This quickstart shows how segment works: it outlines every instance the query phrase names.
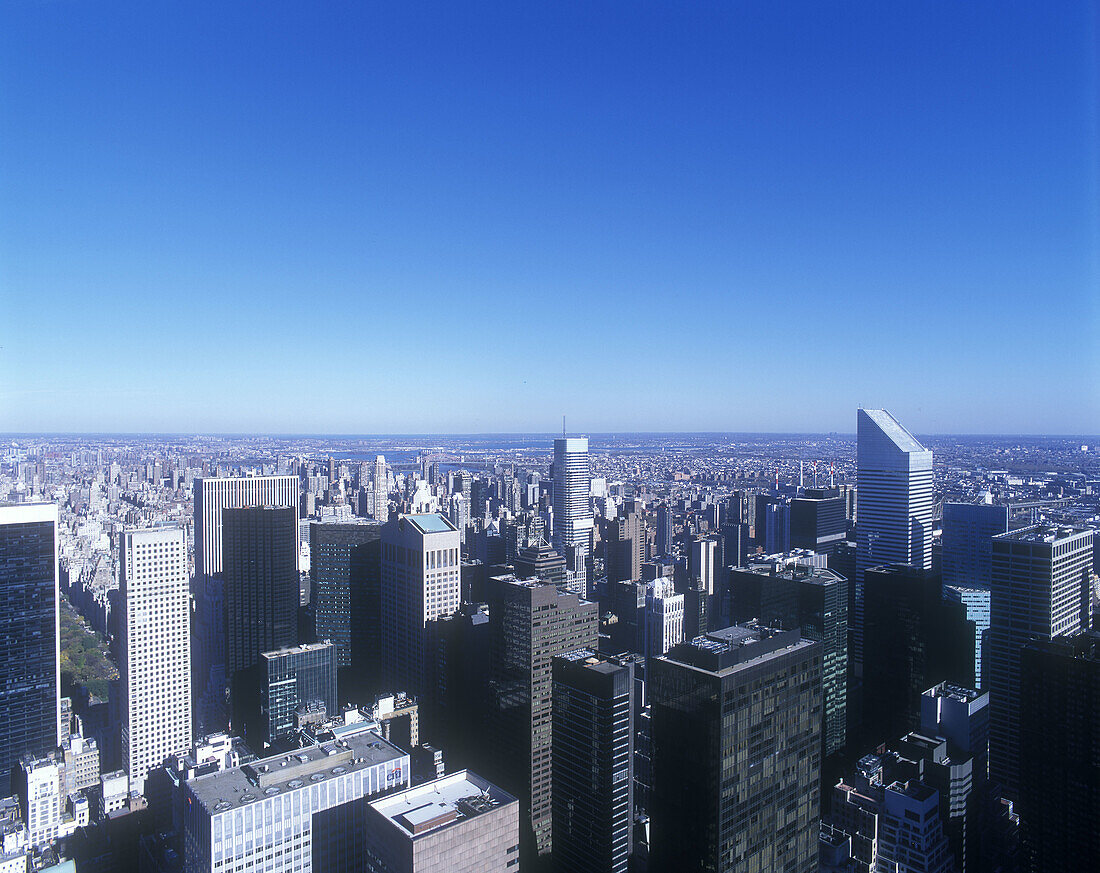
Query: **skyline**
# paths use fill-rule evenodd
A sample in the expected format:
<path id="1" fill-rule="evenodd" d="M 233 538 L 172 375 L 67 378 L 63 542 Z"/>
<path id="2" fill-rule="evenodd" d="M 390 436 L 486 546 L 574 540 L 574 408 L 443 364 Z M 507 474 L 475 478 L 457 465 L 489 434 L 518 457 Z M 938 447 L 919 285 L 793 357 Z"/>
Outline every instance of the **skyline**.
<path id="1" fill-rule="evenodd" d="M 689 13 L 663 4 L 412 4 L 399 9 L 289 3 L 261 12 L 201 2 L 184 7 L 2 3 L 0 11 L 0 285 L 0 431 L 99 433 L 524 433 L 564 412 L 591 433 L 848 433 L 856 406 L 886 407 L 923 434 L 1100 434 L 1100 223 L 1096 11 L 1092 3 L 1041 4 L 701 3 Z"/>

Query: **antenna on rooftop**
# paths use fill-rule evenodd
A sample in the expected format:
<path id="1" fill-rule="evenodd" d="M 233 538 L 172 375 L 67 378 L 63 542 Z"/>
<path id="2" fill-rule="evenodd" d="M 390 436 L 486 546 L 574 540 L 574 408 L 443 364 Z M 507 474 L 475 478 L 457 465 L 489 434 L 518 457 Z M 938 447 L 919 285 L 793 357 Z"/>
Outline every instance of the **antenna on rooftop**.
<path id="1" fill-rule="evenodd" d="M 566 436 L 566 423 L 565 416 L 563 413 L 562 422 L 562 433 L 564 439 Z"/>

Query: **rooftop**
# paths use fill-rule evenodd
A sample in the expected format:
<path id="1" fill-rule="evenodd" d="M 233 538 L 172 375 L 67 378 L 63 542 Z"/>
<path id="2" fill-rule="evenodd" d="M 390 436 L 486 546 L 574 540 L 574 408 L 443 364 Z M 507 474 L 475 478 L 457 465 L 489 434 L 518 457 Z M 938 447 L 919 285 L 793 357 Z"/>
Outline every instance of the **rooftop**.
<path id="1" fill-rule="evenodd" d="M 189 790 L 209 814 L 215 814 L 250 803 L 261 797 L 299 789 L 304 785 L 407 757 L 405 753 L 376 734 L 367 732 L 297 750 L 289 754 L 279 754 L 238 767 L 194 778 L 187 782 Z"/>
<path id="2" fill-rule="evenodd" d="M 294 646 L 286 646 L 279 649 L 261 653 L 261 657 L 270 660 L 282 656 L 293 654 L 325 650 L 327 648 L 333 648 L 333 644 L 330 641 L 326 640 L 318 643 L 306 643 Z"/>
<path id="3" fill-rule="evenodd" d="M 1061 526 L 1041 524 L 994 536 L 995 541 L 999 540 L 1026 543 L 1047 543 L 1051 544 L 1073 538 L 1091 532 L 1087 527 Z"/>
<path id="4" fill-rule="evenodd" d="M 443 516 L 436 513 L 431 513 L 427 514 L 408 514 L 403 517 L 407 519 L 419 530 L 423 533 L 432 533 L 457 532 L 457 528 L 448 520 Z"/>
<path id="5" fill-rule="evenodd" d="M 865 415 L 903 452 L 921 452 L 926 451 L 925 447 L 887 411 L 883 409 L 863 409 L 859 410 Z"/>
<path id="6" fill-rule="evenodd" d="M 495 785 L 469 771 L 461 771 L 372 802 L 371 806 L 412 840 L 424 834 L 477 816 L 517 801 L 514 797 Z"/>
<path id="7" fill-rule="evenodd" d="M 803 646 L 809 647 L 815 644 L 811 641 L 802 639 L 800 630 L 786 631 L 759 625 L 754 621 L 707 633 L 675 646 L 661 659 L 687 664 L 695 668 L 715 673 L 739 667 L 782 650 Z"/>

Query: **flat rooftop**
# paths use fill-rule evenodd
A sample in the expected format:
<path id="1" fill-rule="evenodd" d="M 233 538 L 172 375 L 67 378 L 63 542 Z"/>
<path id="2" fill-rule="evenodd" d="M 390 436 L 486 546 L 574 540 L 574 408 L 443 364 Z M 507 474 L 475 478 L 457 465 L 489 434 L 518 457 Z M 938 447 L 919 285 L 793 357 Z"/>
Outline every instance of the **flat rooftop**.
<path id="1" fill-rule="evenodd" d="M 779 567 L 770 563 L 750 563 L 747 567 L 735 568 L 735 572 L 749 572 L 763 577 L 802 582 L 809 584 L 824 585 L 843 581 L 844 577 L 834 571 L 824 568 L 805 565 L 789 564 Z"/>
<path id="2" fill-rule="evenodd" d="M 1051 544 L 1069 539 L 1089 532 L 1089 528 L 1063 525 L 1037 525 L 1008 533 L 996 535 L 993 539 L 1025 543 L 1047 543 Z"/>
<path id="3" fill-rule="evenodd" d="M 441 515 L 434 513 L 428 514 L 411 514 L 403 516 L 407 519 L 423 533 L 457 532 L 457 529 L 451 522 Z"/>
<path id="4" fill-rule="evenodd" d="M 364 733 L 329 742 L 321 743 L 286 754 L 279 754 L 235 768 L 193 778 L 186 784 L 209 816 L 248 804 L 264 797 L 299 789 L 305 785 L 404 758 L 407 754 L 375 733 Z"/>
<path id="5" fill-rule="evenodd" d="M 300 653 L 319 651 L 329 648 L 333 648 L 333 642 L 326 640 L 318 643 L 307 643 L 294 646 L 288 646 L 278 649 L 261 653 L 261 657 L 268 660 L 281 656 Z"/>
<path id="6" fill-rule="evenodd" d="M 714 673 L 740 668 L 749 663 L 789 649 L 814 646 L 812 641 L 802 639 L 800 630 L 782 630 L 761 626 L 751 622 L 711 632 L 674 646 L 662 659 L 685 664 L 698 669 Z"/>
<path id="7" fill-rule="evenodd" d="M 372 802 L 371 806 L 411 840 L 427 833 L 441 829 L 513 803 L 518 803 L 517 799 L 492 783 L 469 771 L 460 771 L 444 777 Z"/>

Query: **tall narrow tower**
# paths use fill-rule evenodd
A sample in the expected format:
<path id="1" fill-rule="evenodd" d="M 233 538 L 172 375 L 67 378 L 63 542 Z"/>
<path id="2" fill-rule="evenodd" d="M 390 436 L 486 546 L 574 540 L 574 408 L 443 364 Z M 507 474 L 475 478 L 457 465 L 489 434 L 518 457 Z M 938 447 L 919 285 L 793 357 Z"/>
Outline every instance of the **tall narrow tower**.
<path id="1" fill-rule="evenodd" d="M 863 574 L 866 569 L 885 564 L 909 564 L 925 570 L 931 569 L 931 555 L 933 512 L 933 465 L 932 452 L 919 443 L 888 411 L 880 409 L 859 409 L 857 413 L 857 476 L 859 507 L 854 611 L 852 617 L 852 658 L 855 675 L 861 678 L 863 665 Z"/>
<path id="2" fill-rule="evenodd" d="M 564 556 L 573 575 L 570 587 L 575 593 L 584 595 L 586 580 L 586 560 L 589 554 L 590 542 L 594 521 L 589 502 L 591 483 L 587 437 L 554 439 L 553 489 L 553 544 L 558 552 Z"/>
<path id="3" fill-rule="evenodd" d="M 122 752 L 131 790 L 142 791 L 149 770 L 160 765 L 168 755 L 186 753 L 192 741 L 190 614 L 185 533 L 180 527 L 125 531 L 120 550 L 120 583 L 124 612 L 121 625 Z"/>
<path id="4" fill-rule="evenodd" d="M 373 480 L 373 486 L 374 500 L 373 504 L 374 518 L 379 521 L 384 522 L 388 521 L 388 497 L 389 493 L 387 468 L 385 459 L 383 455 L 377 455 L 374 465 Z"/>
<path id="5" fill-rule="evenodd" d="M 3 656 L 0 660 L 0 796 L 8 796 L 10 773 L 23 754 L 42 755 L 55 749 L 59 741 L 60 694 L 58 608 L 57 537 L 58 510 L 56 504 L 0 505 L 0 642 L 3 646 Z"/>

